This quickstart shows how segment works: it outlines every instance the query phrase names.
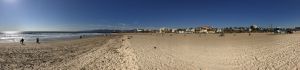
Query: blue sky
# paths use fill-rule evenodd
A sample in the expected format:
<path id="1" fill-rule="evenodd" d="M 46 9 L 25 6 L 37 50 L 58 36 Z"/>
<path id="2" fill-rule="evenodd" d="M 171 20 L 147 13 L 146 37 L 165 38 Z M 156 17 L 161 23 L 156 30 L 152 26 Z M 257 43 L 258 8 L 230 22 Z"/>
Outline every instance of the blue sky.
<path id="1" fill-rule="evenodd" d="M 204 25 L 208 25 L 216 27 L 243 26 L 249 26 L 253 24 L 266 27 L 272 24 L 275 26 L 288 27 L 300 26 L 300 0 L 0 0 L 0 31 L 72 31 L 81 30 L 104 29 L 130 29 L 139 27 L 140 28 L 148 28 L 171 27 L 176 28 L 195 27 Z"/>

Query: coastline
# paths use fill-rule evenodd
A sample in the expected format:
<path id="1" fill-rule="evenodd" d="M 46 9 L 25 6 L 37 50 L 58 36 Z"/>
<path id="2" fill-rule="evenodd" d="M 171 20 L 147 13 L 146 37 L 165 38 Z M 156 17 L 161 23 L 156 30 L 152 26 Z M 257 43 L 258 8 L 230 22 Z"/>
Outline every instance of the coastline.
<path id="1" fill-rule="evenodd" d="M 25 42 L 35 42 L 37 37 L 38 39 L 39 37 L 39 40 L 44 42 L 55 41 L 66 40 L 64 41 L 69 40 L 80 39 L 80 37 L 84 38 L 95 37 L 100 36 L 111 35 L 107 33 L 14 33 L 12 34 L 0 34 L 0 43 L 15 43 L 19 42 L 22 38 L 25 39 Z"/>

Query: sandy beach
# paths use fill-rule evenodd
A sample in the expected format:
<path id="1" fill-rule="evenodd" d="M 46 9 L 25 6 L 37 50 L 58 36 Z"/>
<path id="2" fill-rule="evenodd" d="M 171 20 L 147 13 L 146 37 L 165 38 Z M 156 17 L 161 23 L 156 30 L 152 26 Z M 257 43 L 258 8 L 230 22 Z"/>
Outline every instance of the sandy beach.
<path id="1" fill-rule="evenodd" d="M 225 34 L 225 36 L 221 37 L 217 34 L 124 34 L 113 36 L 103 36 L 63 41 L 48 42 L 39 44 L 31 43 L 25 43 L 25 45 L 21 45 L 17 43 L 0 43 L 0 70 L 75 70 L 298 70 L 300 67 L 300 34 L 290 34 L 276 35 L 264 33 L 257 33 L 250 35 L 241 33 L 239 34 Z"/>
<path id="2" fill-rule="evenodd" d="M 131 70 L 137 68 L 132 62 L 127 60 L 136 60 L 130 58 L 135 56 L 133 55 L 128 55 L 130 50 L 125 48 L 121 40 L 121 36 L 107 36 L 103 37 L 96 37 L 83 39 L 63 41 L 49 42 L 39 44 L 31 43 L 25 43 L 25 45 L 21 45 L 18 43 L 9 43 L 5 44 L 1 43 L 0 46 L 0 60 L 1 70 L 34 70 L 85 70 L 83 69 L 91 70 L 98 69 L 102 70 L 121 69 L 126 69 Z"/>
<path id="3" fill-rule="evenodd" d="M 280 35 L 275 35 L 263 33 L 258 33 L 256 34 L 252 34 L 252 36 L 248 36 L 248 34 L 227 34 L 223 37 L 221 37 L 217 34 L 209 34 L 205 35 L 193 34 L 163 34 L 141 35 L 129 35 L 133 37 L 130 41 L 131 45 L 130 47 L 134 49 L 138 60 L 139 69 L 144 70 L 298 70 L 300 66 L 299 58 L 300 54 L 300 34 Z"/>

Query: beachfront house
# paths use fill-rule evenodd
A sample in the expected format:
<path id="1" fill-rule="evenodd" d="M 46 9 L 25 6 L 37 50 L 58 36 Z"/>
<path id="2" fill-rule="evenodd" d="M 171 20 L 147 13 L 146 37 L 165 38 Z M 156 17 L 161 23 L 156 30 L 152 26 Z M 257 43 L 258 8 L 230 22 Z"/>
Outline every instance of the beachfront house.
<path id="1" fill-rule="evenodd" d="M 144 30 L 145 29 L 141 29 L 137 28 L 136 31 L 139 32 L 143 32 Z"/>
<path id="2" fill-rule="evenodd" d="M 165 33 L 166 32 L 166 28 L 160 28 L 159 31 L 159 33 Z"/>
<path id="3" fill-rule="evenodd" d="M 177 29 L 171 29 L 172 34 L 173 33 L 176 33 Z"/>
<path id="4" fill-rule="evenodd" d="M 195 29 L 193 28 L 186 28 L 185 31 L 185 33 L 189 33 L 190 34 L 195 32 Z"/>
<path id="5" fill-rule="evenodd" d="M 201 28 L 200 26 L 199 33 L 215 33 L 215 29 L 214 29 L 210 26 L 202 26 Z"/>
<path id="6" fill-rule="evenodd" d="M 159 31 L 159 33 L 171 33 L 172 31 L 172 29 L 162 28 L 160 28 Z"/>
<path id="7" fill-rule="evenodd" d="M 176 32 L 180 34 L 181 34 L 185 33 L 186 29 L 177 29 L 177 31 Z"/>
<path id="8" fill-rule="evenodd" d="M 191 31 L 192 33 L 196 33 L 196 29 L 192 28 Z"/>
<path id="9" fill-rule="evenodd" d="M 222 29 L 218 29 L 217 28 L 216 33 L 222 33 L 223 32 Z"/>
<path id="10" fill-rule="evenodd" d="M 250 28 L 250 32 L 258 32 L 259 30 L 258 31 L 258 26 L 256 25 L 251 25 Z"/>

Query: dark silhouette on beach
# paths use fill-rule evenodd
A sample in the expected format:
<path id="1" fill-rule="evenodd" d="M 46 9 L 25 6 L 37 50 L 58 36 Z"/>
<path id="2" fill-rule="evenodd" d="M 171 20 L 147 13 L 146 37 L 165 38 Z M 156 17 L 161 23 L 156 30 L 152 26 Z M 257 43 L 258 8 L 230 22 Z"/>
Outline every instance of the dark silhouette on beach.
<path id="1" fill-rule="evenodd" d="M 82 39 L 82 36 L 80 36 L 80 39 Z"/>
<path id="2" fill-rule="evenodd" d="M 24 45 L 24 40 L 23 37 L 20 41 L 21 44 Z"/>
<path id="3" fill-rule="evenodd" d="M 226 36 L 225 35 L 225 33 L 223 31 L 220 35 L 220 37 Z"/>
<path id="4" fill-rule="evenodd" d="M 40 44 L 39 39 L 40 38 L 36 38 L 36 43 L 39 44 Z"/>

